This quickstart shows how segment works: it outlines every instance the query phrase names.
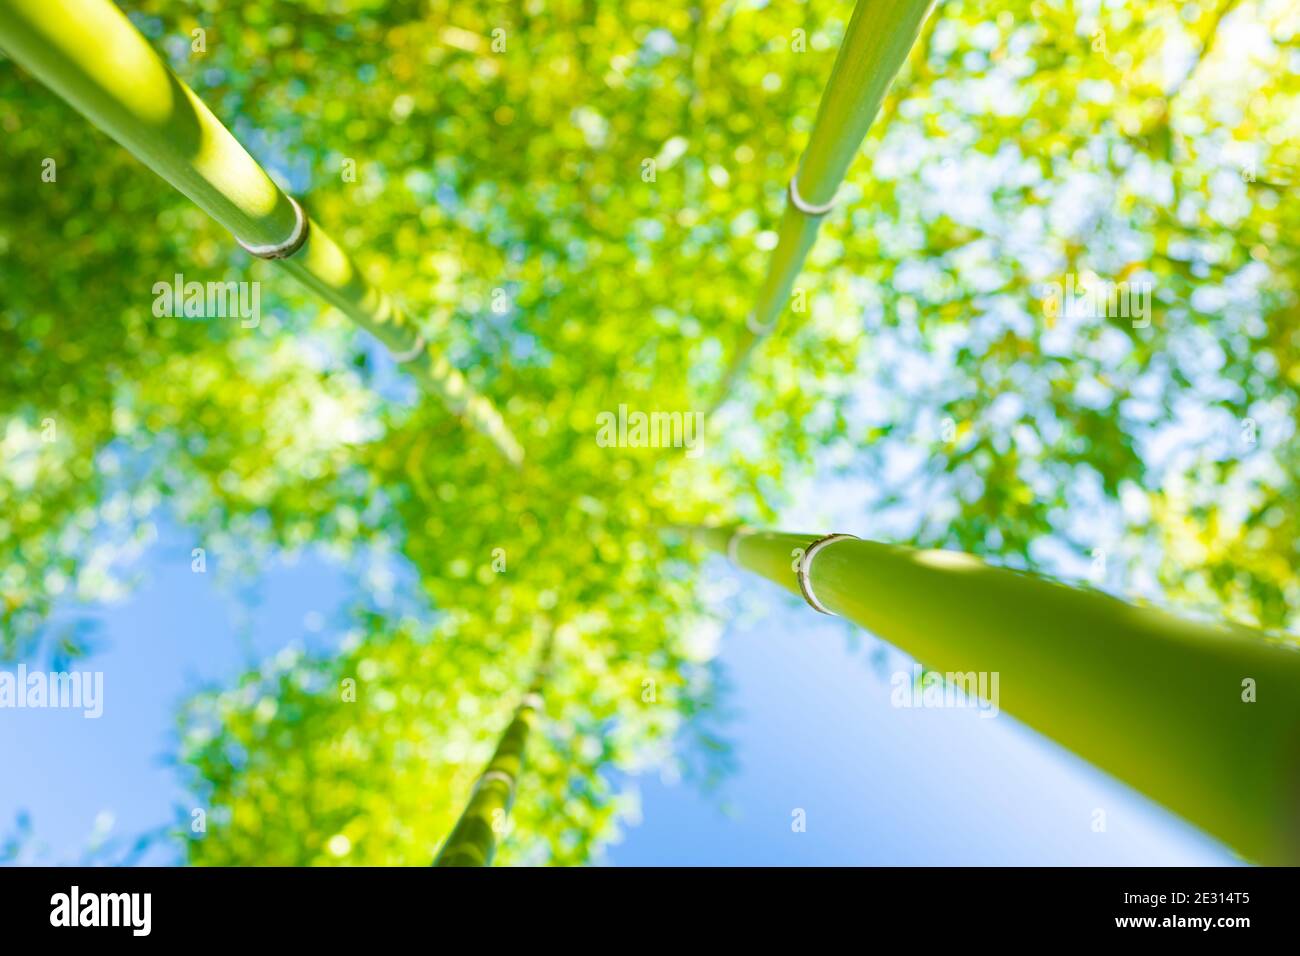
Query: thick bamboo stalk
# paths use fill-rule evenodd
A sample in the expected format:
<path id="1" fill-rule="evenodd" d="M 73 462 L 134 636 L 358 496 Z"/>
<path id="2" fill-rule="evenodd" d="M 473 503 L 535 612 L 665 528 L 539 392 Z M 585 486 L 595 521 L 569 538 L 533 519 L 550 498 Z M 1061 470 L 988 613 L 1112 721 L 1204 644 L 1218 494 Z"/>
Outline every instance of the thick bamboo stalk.
<path id="1" fill-rule="evenodd" d="M 1251 860 L 1267 864 L 1300 864 L 1300 644 L 1246 628 L 1188 622 L 1151 608 L 1133 606 L 1099 592 L 1072 588 L 1026 573 L 991 567 L 968 555 L 946 551 L 920 551 L 863 540 L 841 538 L 815 553 L 807 576 L 816 598 L 830 611 L 856 622 L 938 672 L 999 674 L 998 707 L 1205 829 Z M 818 535 L 763 532 L 732 534 L 730 529 L 696 529 L 701 541 L 794 593 L 800 593 L 794 562 Z"/>
<path id="2" fill-rule="evenodd" d="M 548 676 L 553 638 L 548 636 L 545 641 L 534 678 L 502 736 L 492 757 L 477 781 L 466 808 L 436 856 L 433 865 L 441 867 L 490 865 L 495 851 L 497 833 L 504 825 L 513 802 L 516 784 L 524 763 L 525 748 L 530 730 L 544 706 L 543 691 Z"/>
<path id="3" fill-rule="evenodd" d="M 0 0 L 0 46 L 17 62 L 243 242 L 259 246 L 283 243 L 294 231 L 298 218 L 291 202 L 202 101 L 166 65 L 118 8 L 107 0 Z M 515 464 L 522 462 L 523 450 L 492 403 L 474 392 L 462 374 L 426 344 L 415 326 L 385 292 L 371 285 L 319 224 L 311 220 L 306 243 L 290 257 L 278 261 L 305 286 L 379 339 L 456 413 L 493 442 Z"/>
<path id="4" fill-rule="evenodd" d="M 822 98 L 814 126 L 795 177 L 798 193 L 808 207 L 823 207 L 833 201 L 847 171 L 877 113 L 888 88 L 905 61 L 934 0 L 858 0 Z M 725 401 L 750 354 L 772 330 L 787 305 L 794 284 L 817 235 L 822 217 L 799 210 L 789 195 L 768 272 L 712 407 Z"/>

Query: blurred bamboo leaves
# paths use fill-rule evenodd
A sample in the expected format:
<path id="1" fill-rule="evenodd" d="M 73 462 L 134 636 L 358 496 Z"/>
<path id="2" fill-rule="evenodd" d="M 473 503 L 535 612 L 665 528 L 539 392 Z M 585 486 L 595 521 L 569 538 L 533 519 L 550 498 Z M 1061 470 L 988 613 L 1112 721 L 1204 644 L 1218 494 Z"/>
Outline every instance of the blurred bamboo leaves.
<path id="1" fill-rule="evenodd" d="M 322 327 L 310 299 L 231 248 L 223 233 L 9 63 L 0 63 L 0 447 L 0 615 L 9 656 L 37 653 L 55 603 L 111 597 L 124 587 L 123 555 L 149 546 L 160 508 L 173 512 L 212 553 L 247 559 L 312 543 L 347 551 L 387 548 L 412 568 L 427 618 L 362 607 L 338 659 L 285 658 L 189 704 L 183 749 L 217 825 L 187 845 L 195 862 L 429 862 L 527 683 L 532 616 L 545 612 L 558 626 L 554 686 L 500 854 L 500 862 L 582 862 L 613 834 L 622 799 L 604 771 L 671 765 L 691 719 L 717 707 L 710 660 L 718 626 L 703 610 L 687 552 L 666 551 L 651 530 L 659 521 L 773 520 L 815 470 L 859 497 L 873 536 L 920 546 L 948 546 L 1075 578 L 1104 550 L 1111 586 L 1291 630 L 1300 609 L 1296 396 L 1300 387 L 1297 14 L 1286 2 L 1154 3 L 1135 9 L 1060 2 L 942 3 L 887 99 L 798 282 L 808 314 L 766 343 L 732 404 L 708 425 L 704 456 L 596 445 L 596 415 L 616 408 L 703 409 L 763 277 L 785 195 L 851 8 L 844 3 L 529 3 L 141 2 L 124 9 L 251 151 L 360 254 L 360 266 L 428 321 L 475 386 L 509 398 L 503 410 L 531 454 L 524 473 L 512 474 L 410 389 L 343 322 Z M 263 281 L 263 327 L 151 315 L 151 285 L 174 274 Z M 1045 310 L 1044 287 L 1084 274 L 1152 285 L 1150 324 Z M 40 181 L 44 159 L 57 161 L 58 182 Z"/>

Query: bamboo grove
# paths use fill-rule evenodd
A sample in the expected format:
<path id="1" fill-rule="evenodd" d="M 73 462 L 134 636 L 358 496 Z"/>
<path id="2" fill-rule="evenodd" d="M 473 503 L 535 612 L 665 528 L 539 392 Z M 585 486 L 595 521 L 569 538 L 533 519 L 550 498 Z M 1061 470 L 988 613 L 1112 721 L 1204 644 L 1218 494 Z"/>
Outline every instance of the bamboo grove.
<path id="1" fill-rule="evenodd" d="M 383 342 L 455 411 L 486 435 L 515 465 L 522 461 L 522 450 L 491 403 L 471 390 L 462 375 L 434 352 L 419 328 L 386 293 L 368 284 L 348 255 L 281 190 L 186 85 L 178 80 L 119 10 L 106 0 L 62 3 L 5 3 L 0 24 L 5 50 L 154 171 L 186 195 L 250 247 L 273 250 L 301 232 L 294 250 L 262 256 L 279 260 L 299 281 Z"/>
<path id="2" fill-rule="evenodd" d="M 1023 573 L 990 567 L 969 556 L 947 551 L 916 551 L 847 536 L 830 540 L 818 535 L 758 532 L 732 528 L 695 531 L 714 550 L 798 595 L 807 586 L 825 613 L 841 614 L 942 672 L 996 672 L 1004 683 L 1001 706 L 1031 726 L 1215 834 L 1253 860 L 1274 864 L 1293 864 L 1300 852 L 1295 805 L 1296 729 L 1300 724 L 1300 653 L 1261 632 L 1181 621 L 1153 609 L 1130 606 L 1102 593 L 1073 589 Z"/>
<path id="3" fill-rule="evenodd" d="M 811 315 L 790 305 L 798 283 L 815 284 L 805 270 L 822 249 L 850 250 L 832 286 L 857 269 L 884 288 L 892 277 L 875 272 L 872 257 L 896 261 L 895 275 L 919 288 L 934 279 L 907 279 L 904 265 L 913 255 L 888 246 L 916 227 L 905 195 L 859 169 L 871 160 L 888 169 L 890 130 L 908 123 L 908 99 L 950 95 L 932 85 L 937 63 L 947 64 L 946 82 L 956 84 L 979 57 L 979 29 L 943 31 L 939 23 L 981 22 L 985 14 L 967 5 L 919 0 L 859 0 L 844 16 L 843 30 L 791 78 L 772 71 L 751 74 L 745 81 L 772 86 L 792 120 L 760 146 L 729 147 L 727 156 L 772 153 L 780 162 L 753 159 L 755 182 L 730 182 L 722 160 L 681 175 L 681 194 L 664 201 L 672 214 L 653 249 L 658 258 L 681 253 L 683 283 L 692 275 L 691 263 L 706 271 L 714 242 L 695 233 L 725 209 L 735 222 L 747 214 L 714 198 L 726 191 L 778 218 L 764 247 L 743 266 L 719 264 L 738 275 L 691 289 L 690 318 L 716 337 L 702 372 L 679 370 L 697 357 L 692 343 L 640 347 L 628 333 L 663 321 L 657 309 L 619 299 L 645 269 L 646 221 L 664 213 L 657 198 L 621 223 L 603 208 L 602 170 L 597 161 L 570 167 L 567 155 L 580 149 L 571 142 L 539 162 L 536 142 L 522 135 L 514 150 L 485 145 L 489 137 L 462 136 L 451 121 L 437 148 L 474 156 L 483 167 L 499 164 L 524 184 L 497 221 L 476 205 L 482 184 L 469 175 L 455 198 L 429 192 L 416 172 L 405 178 L 423 190 L 420 206 L 462 204 L 469 235 L 490 237 L 484 248 L 537 246 L 546 250 L 545 266 L 529 274 L 512 253 L 501 254 L 500 270 L 529 276 L 517 285 L 549 290 L 549 272 L 562 270 L 574 288 L 589 271 L 572 235 L 546 233 L 560 209 L 547 177 L 581 189 L 564 213 L 583 216 L 601 248 L 620 245 L 631 251 L 591 287 L 590 311 L 596 325 L 584 328 L 563 313 L 573 304 L 552 290 L 520 298 L 516 323 L 551 333 L 508 342 L 462 362 L 440 346 L 479 333 L 464 322 L 414 318 L 401 304 L 406 287 L 399 268 L 378 269 L 395 296 L 370 283 L 348 251 L 365 229 L 343 227 L 338 242 L 310 212 L 318 203 L 340 216 L 326 194 L 289 196 L 239 141 L 266 146 L 265 130 L 224 122 L 160 54 L 129 18 L 107 0 L 0 0 L 0 50 L 146 167 L 123 176 L 157 176 L 207 214 L 255 258 L 271 258 L 310 293 L 382 343 L 393 358 L 492 450 L 483 457 L 446 427 L 445 415 L 421 407 L 366 450 L 365 468 L 387 477 L 376 486 L 351 488 L 352 473 L 329 463 L 306 466 L 312 496 L 296 497 L 292 490 L 245 503 L 227 489 L 216 495 L 220 510 L 242 514 L 281 508 L 311 513 L 317 530 L 399 521 L 405 529 L 402 551 L 418 568 L 430 605 L 396 625 L 372 610 L 359 616 L 359 641 L 334 661 L 289 660 L 248 675 L 238 691 L 198 700 L 186 718 L 203 730 L 189 742 L 189 761 L 237 803 L 272 818 L 299 804 L 316 806 L 322 829 L 285 849 L 283 860 L 335 862 L 360 845 L 402 842 L 417 860 L 439 866 L 486 866 L 505 855 L 514 863 L 543 859 L 502 841 L 506 832 L 540 830 L 563 817 L 581 837 L 551 840 L 550 862 L 561 862 L 569 844 L 577 862 L 609 832 L 616 805 L 596 771 L 614 753 L 635 767 L 644 755 L 628 740 L 663 741 L 683 732 L 686 714 L 708 714 L 711 703 L 698 687 L 704 663 L 687 644 L 659 645 L 665 634 L 697 625 L 692 576 L 679 568 L 682 556 L 693 569 L 710 549 L 793 594 L 815 611 L 840 615 L 936 670 L 996 672 L 1002 674 L 1003 710 L 1211 834 L 1251 861 L 1269 864 L 1300 863 L 1300 750 L 1300 654 L 1293 639 L 1280 636 L 1296 590 L 1284 558 L 1250 566 L 1248 587 L 1222 569 L 1233 559 L 1249 564 L 1243 542 L 1266 540 L 1259 553 L 1294 554 L 1290 531 L 1300 527 L 1287 481 L 1267 488 L 1240 541 L 1214 541 L 1206 529 L 1189 552 L 1187 529 L 1208 507 L 1191 481 L 1166 494 L 1143 531 L 1149 552 L 1200 554 L 1205 578 L 1192 578 L 1158 563 L 1169 592 L 1212 610 L 1215 617 L 1247 618 L 1258 627 L 1198 623 L 1024 571 L 995 566 L 1004 552 L 1030 567 L 1034 541 L 1047 533 L 1063 501 L 1037 491 L 1048 479 L 1017 474 L 1019 445 L 1008 448 L 1004 428 L 975 409 L 994 405 L 957 394 L 942 399 L 952 452 L 943 472 L 979 488 L 983 498 L 964 502 L 941 530 L 925 528 L 907 537 L 906 546 L 852 537 L 752 530 L 778 519 L 781 490 L 765 460 L 748 462 L 728 444 L 728 464 L 706 482 L 681 472 L 665 482 L 646 474 L 632 453 L 567 444 L 554 436 L 579 420 L 584 429 L 593 409 L 617 407 L 622 394 L 653 396 L 638 363 L 650 363 L 672 382 L 668 396 L 680 406 L 700 400 L 711 407 L 708 421 L 720 420 L 739 434 L 755 427 L 765 450 L 779 448 L 797 462 L 818 444 L 812 390 L 835 397 L 838 380 L 876 370 L 880 392 L 904 394 L 878 357 L 837 358 L 846 334 L 825 316 L 844 311 L 842 290 L 820 290 L 829 307 Z M 692 84 L 654 144 L 636 143 L 634 157 L 650 156 L 653 177 L 636 163 L 646 195 L 673 175 L 681 153 L 662 144 L 675 142 L 674 129 L 691 130 L 704 116 L 725 127 L 738 80 L 718 43 L 740 14 L 725 3 L 717 11 L 701 5 L 675 33 L 693 38 L 681 60 Z M 1065 394 L 1072 375 L 1069 357 L 1052 354 L 1041 365 L 1052 384 L 1043 402 L 1066 422 L 1056 443 L 1043 441 L 1042 472 L 1089 464 L 1081 446 L 1096 441 L 1101 498 L 1117 501 L 1142 480 L 1134 442 L 1086 401 L 1071 405 Z M 1151 95 L 1136 96 L 1123 144 L 1154 162 L 1189 150 L 1170 129 L 1177 98 L 1197 95 L 1196 69 L 1213 54 L 1213 35 L 1231 21 L 1231 3 L 1206 12 L 1199 53 L 1176 88 L 1160 90 L 1161 115 L 1145 110 Z M 1295 204 L 1261 203 L 1267 217 L 1240 240 L 1246 258 L 1275 267 L 1279 288 L 1268 287 L 1281 314 L 1294 317 L 1293 250 L 1281 237 L 1295 235 Z M 551 43 L 573 43 L 556 57 L 558 76 L 574 71 L 620 88 L 649 114 L 656 94 L 629 81 L 636 57 L 622 53 L 600 67 L 599 44 L 580 32 L 557 30 L 550 24 Z M 364 819 L 342 804 L 319 799 L 317 780 L 342 780 L 363 765 L 413 797 Z M 1168 268 L 1166 285 L 1191 302 L 1209 270 L 1175 262 L 1193 229 L 1177 222 L 1172 199 L 1146 218 L 1169 235 L 1150 257 Z M 986 366 L 972 366 L 972 387 L 1029 391 L 1013 372 L 1014 363 L 1034 361 L 1028 346 L 1009 333 L 985 336 Z M 491 24 L 469 31 L 447 23 L 437 40 L 474 64 L 450 82 L 463 83 L 477 69 L 487 92 L 498 91 Z M 645 685 L 681 701 L 680 713 L 664 716 L 626 705 L 584 682 L 593 668 L 640 693 Z M 976 231 L 940 210 L 926 226 L 930 246 L 956 274 L 958 253 L 977 244 Z M 513 95 L 491 110 L 474 103 L 447 111 L 463 120 L 483 114 L 503 130 L 523 122 L 526 71 L 515 70 Z M 1021 23 L 1035 22 L 1048 34 L 1061 33 L 1072 14 L 1036 2 L 992 18 L 1009 38 Z M 335 687 L 359 675 L 386 704 L 363 725 L 335 702 Z M 566 351 L 609 358 L 601 376 L 582 374 L 548 384 L 560 371 L 528 360 L 544 347 L 551 358 Z M 365 134 L 375 143 L 398 134 L 405 116 L 439 108 L 403 94 L 374 111 L 382 120 Z M 636 133 L 577 104 L 568 113 L 586 148 Z M 972 280 L 970 289 L 932 306 L 946 323 L 966 323 L 994 287 Z M 871 419 L 860 434 L 868 483 L 890 473 L 886 461 L 869 457 L 888 441 L 893 424 Z M 1286 184 L 1285 145 L 1253 166 L 1247 188 L 1270 195 Z M 1065 122 L 1056 133 L 1039 117 L 1030 123 L 1057 164 L 1086 152 Z M 400 25 L 374 25 L 363 18 L 356 28 L 401 50 L 417 50 L 420 39 Z M 878 306 L 905 326 L 929 293 L 892 291 Z M 436 695 L 451 665 L 474 676 L 476 693 L 470 703 Z M 990 153 L 1018 134 L 1021 118 L 988 107 Z M 367 741 L 365 729 L 379 741 L 395 714 L 408 723 L 423 743 Z M 469 378 L 497 358 L 511 366 L 504 385 L 477 388 Z M 1297 365 L 1287 357 L 1273 362 L 1273 393 L 1289 396 Z M 1015 52 L 1016 44 L 1003 38 L 979 69 L 981 81 Z M 1130 50 L 1116 46 L 1092 58 L 1087 69 L 1114 72 Z M 335 406 L 374 409 L 374 399 L 361 390 L 325 396 Z M 412 84 L 431 56 L 395 59 L 394 74 Z M 509 584 L 514 569 L 524 563 L 548 570 L 529 588 Z M 1182 346 L 1162 339 L 1162 346 L 1143 344 L 1142 362 L 1152 367 Z M 504 53 L 518 57 L 531 22 L 530 4 Z M 404 237 L 394 240 L 392 260 L 412 262 L 425 256 Z M 1279 356 L 1291 355 L 1277 323 L 1258 335 Z M 547 398 L 546 415 L 514 396 L 522 382 Z M 1082 241 L 1065 243 L 1068 272 L 1080 271 L 1086 248 Z M 258 76 L 242 92 L 247 102 L 283 78 Z M 760 392 L 754 411 L 738 410 L 748 369 L 749 387 Z M 503 515 L 494 528 L 457 519 L 458 513 Z M 313 510 L 320 486 L 331 482 L 347 490 Z M 627 312 L 629 324 L 601 332 L 599 316 Z M 181 401 L 189 379 L 180 376 L 159 406 Z M 235 750 L 261 753 L 251 773 L 228 754 Z M 295 791 L 278 791 L 277 771 L 292 766 Z M 551 800 L 550 792 L 581 793 L 577 810 Z M 927 114 L 919 125 L 937 140 L 945 122 Z M 1014 294 L 1033 298 L 1039 286 L 1018 275 Z M 454 728 L 459 707 L 476 726 L 469 737 Z M 843 439 L 838 421 L 850 413 L 842 401 L 826 434 Z M 1142 25 L 1125 21 L 1112 36 L 1140 35 Z M 433 791 L 442 815 L 423 829 Z M 276 699 L 278 713 L 259 716 L 257 700 Z M 221 725 L 237 746 L 224 748 L 210 725 Z M 1257 372 L 1254 358 L 1243 360 L 1242 382 Z M 621 631 L 632 618 L 645 624 L 635 637 Z M 627 243 L 610 240 L 623 224 L 632 231 Z M 608 381 L 592 397 L 581 390 L 602 377 Z M 60 136 L 78 137 L 70 112 Z M 1279 461 L 1298 460 L 1293 446 L 1279 449 Z M 502 220 L 527 219 L 516 236 Z M 172 257 L 200 256 L 197 248 L 171 250 Z M 1079 124 L 1089 129 L 1101 122 L 1090 112 Z M 1002 191 L 1007 195 L 1033 191 L 1014 183 Z M 222 517 L 220 531 L 247 526 Z M 540 115 L 531 119 L 539 128 L 559 121 Z M 431 739 L 454 741 L 435 755 Z M 1079 367 L 1101 365 L 1091 350 Z M 914 207 L 924 204 L 922 188 L 910 196 Z M 615 13 L 592 15 L 607 27 Z M 444 446 L 461 450 L 453 459 L 440 453 Z M 582 786 L 573 784 L 576 767 L 583 768 Z M 274 521 L 273 535 L 293 537 Z M 436 288 L 440 278 L 423 276 L 422 283 Z M 652 673 L 643 661 L 664 658 Z M 632 365 L 616 364 L 624 354 L 635 356 Z M 447 566 L 455 567 L 451 581 L 440 577 Z M 252 829 L 238 839 L 256 845 Z M 1233 405 L 1241 421 L 1256 419 Z M 998 498 L 998 480 L 1012 490 Z M 508 526 L 510 546 L 498 548 Z M 524 163 L 547 174 L 524 173 Z M 688 149 L 708 148 L 704 137 Z M 871 537 L 892 538 L 872 527 Z M 353 93 L 364 97 L 367 79 Z M 1079 109 L 1093 109 L 1080 94 Z M 435 231 L 420 242 L 439 242 Z M 754 524 L 736 523 L 743 512 Z M 716 87 L 721 103 L 708 101 Z M 942 334 L 928 344 L 940 348 Z"/>

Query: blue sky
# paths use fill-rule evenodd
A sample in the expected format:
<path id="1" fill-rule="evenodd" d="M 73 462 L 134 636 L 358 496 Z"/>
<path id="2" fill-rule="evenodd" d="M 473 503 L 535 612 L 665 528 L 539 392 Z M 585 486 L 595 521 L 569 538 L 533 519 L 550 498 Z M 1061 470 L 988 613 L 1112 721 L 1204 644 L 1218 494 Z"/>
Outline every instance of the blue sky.
<path id="1" fill-rule="evenodd" d="M 839 621 L 817 615 L 777 590 L 715 561 L 705 571 L 732 622 L 721 639 L 720 660 L 731 686 L 729 737 L 734 744 L 739 769 L 713 793 L 703 794 L 690 783 L 646 775 L 623 782 L 639 794 L 639 810 L 602 861 L 610 865 L 713 864 L 1146 864 L 1192 865 L 1233 863 L 1230 851 L 1006 716 L 983 720 L 974 709 L 908 710 L 891 707 L 889 674 L 910 668 L 908 658 Z M 20 862 L 76 862 L 96 838 L 124 842 L 176 819 L 184 807 L 184 790 L 175 768 L 168 766 L 176 703 L 205 682 L 228 680 L 248 665 L 294 642 L 322 650 L 333 646 L 342 611 L 357 594 L 354 573 L 329 559 L 311 555 L 265 568 L 251 593 L 236 594 L 215 571 L 195 575 L 190 568 L 190 541 L 166 523 L 156 543 L 139 560 L 141 583 L 124 601 L 91 609 L 99 624 L 92 654 L 77 667 L 105 672 L 105 714 L 95 721 L 68 710 L 0 710 L 1 834 L 9 835 L 20 811 L 29 815 L 34 836 Z M 141 861 L 167 863 L 180 859 L 174 848 L 156 846 Z M 1093 832 L 1095 810 L 1106 811 L 1106 832 Z M 793 832 L 794 813 L 802 810 L 807 829 Z"/>
<path id="2" fill-rule="evenodd" d="M 731 728 L 741 769 L 720 791 L 729 814 L 684 786 L 643 779 L 641 820 L 607 856 L 611 864 L 865 865 L 1224 865 L 1236 862 L 1231 852 L 1160 808 L 1004 714 L 985 720 L 974 709 L 912 710 L 891 707 L 889 675 L 912 666 L 908 657 L 832 618 L 819 616 L 793 598 L 718 562 L 710 573 L 733 576 L 745 611 L 723 636 L 721 657 L 733 685 L 737 718 Z M 1106 832 L 1092 830 L 1093 811 L 1106 811 Z M 792 812 L 803 809 L 807 830 L 793 833 Z"/>

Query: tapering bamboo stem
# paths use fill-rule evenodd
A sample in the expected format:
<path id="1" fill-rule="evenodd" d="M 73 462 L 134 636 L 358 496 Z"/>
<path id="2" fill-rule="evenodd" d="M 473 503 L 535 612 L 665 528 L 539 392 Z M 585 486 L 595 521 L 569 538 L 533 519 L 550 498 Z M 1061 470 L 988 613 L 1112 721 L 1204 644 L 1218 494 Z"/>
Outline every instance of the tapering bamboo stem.
<path id="1" fill-rule="evenodd" d="M 1269 864 L 1300 864 L 1300 644 L 1247 628 L 1187 622 L 1151 608 L 1133 606 L 1099 592 L 1072 588 L 1026 573 L 991 567 L 970 556 L 950 551 L 920 551 L 864 540 L 837 540 L 815 554 L 807 576 L 817 599 L 832 612 L 853 620 L 938 672 L 999 674 L 1000 708 L 1208 831 L 1253 861 Z M 730 528 L 695 529 L 702 542 L 790 591 L 801 593 L 792 563 L 819 535 L 766 532 L 734 534 Z"/>
<path id="2" fill-rule="evenodd" d="M 889 86 L 905 61 L 934 0 L 858 0 L 822 98 L 814 126 L 796 174 L 798 192 L 805 203 L 818 208 L 833 201 L 847 171 L 877 113 Z M 789 196 L 768 272 L 713 403 L 714 410 L 727 399 L 749 355 L 772 330 L 787 305 L 793 286 L 813 245 L 823 218 L 800 211 Z"/>
<path id="3" fill-rule="evenodd" d="M 0 0 L 0 44 L 8 55 L 242 241 L 256 245 L 275 245 L 292 235 L 298 218 L 290 200 L 197 96 L 166 65 L 117 7 L 107 0 Z M 523 450 L 492 403 L 472 389 L 463 375 L 426 344 L 415 326 L 385 292 L 371 285 L 320 225 L 312 220 L 305 246 L 279 263 L 313 292 L 368 331 L 397 355 L 412 357 L 405 364 L 456 413 L 486 437 L 514 464 L 522 462 Z"/>
<path id="4" fill-rule="evenodd" d="M 517 781 L 524 764 L 525 748 L 530 730 L 544 706 L 543 692 L 549 673 L 553 636 L 549 634 L 544 642 L 534 678 L 502 736 L 492 757 L 477 781 L 466 808 L 436 856 L 433 865 L 440 867 L 490 865 L 495 851 L 497 834 L 504 826 L 513 802 Z"/>

